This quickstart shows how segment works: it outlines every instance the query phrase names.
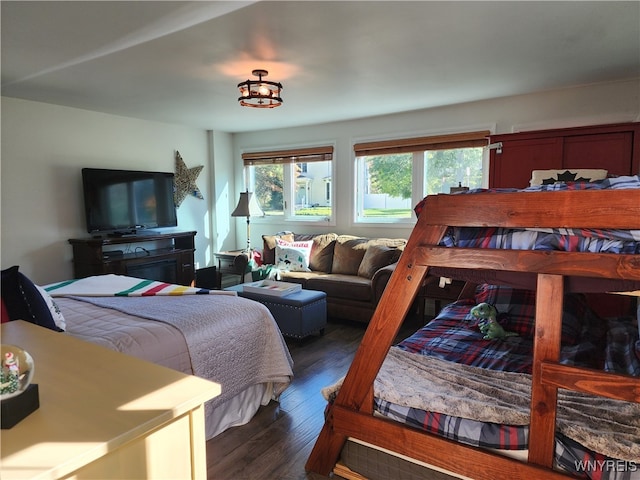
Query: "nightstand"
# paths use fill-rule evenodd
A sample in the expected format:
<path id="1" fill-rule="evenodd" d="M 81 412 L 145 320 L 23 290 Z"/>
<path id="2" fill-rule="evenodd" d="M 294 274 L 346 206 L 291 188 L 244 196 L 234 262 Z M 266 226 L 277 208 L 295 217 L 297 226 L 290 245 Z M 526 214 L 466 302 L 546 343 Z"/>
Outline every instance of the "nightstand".
<path id="1" fill-rule="evenodd" d="M 425 314 L 425 301 L 428 299 L 434 301 L 434 315 L 437 315 L 442 307 L 442 301 L 446 304 L 456 301 L 460 295 L 465 285 L 465 281 L 454 280 L 450 283 L 443 282 L 441 286 L 439 277 L 428 277 L 419 291 L 417 296 L 418 308 L 418 316 L 422 319 Z"/>
<path id="2" fill-rule="evenodd" d="M 213 254 L 218 261 L 218 270 L 220 275 L 231 275 L 237 277 L 236 284 L 243 283 L 249 259 L 246 250 L 233 250 L 231 251 L 226 251 L 218 252 Z"/>

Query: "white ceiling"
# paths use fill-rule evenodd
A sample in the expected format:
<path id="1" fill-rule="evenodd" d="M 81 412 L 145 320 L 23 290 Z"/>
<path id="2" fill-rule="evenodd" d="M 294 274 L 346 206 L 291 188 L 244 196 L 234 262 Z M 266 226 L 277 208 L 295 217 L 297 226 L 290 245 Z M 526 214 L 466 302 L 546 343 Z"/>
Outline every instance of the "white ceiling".
<path id="1" fill-rule="evenodd" d="M 249 131 L 313 124 L 365 117 L 593 83 L 640 77 L 640 2 L 603 1 L 539 2 L 320 1 L 196 2 L 145 1 L 113 2 L 79 1 L 1 1 L 1 66 L 3 95 L 132 117 L 229 132 Z M 284 105 L 274 110 L 239 107 L 237 83 L 252 77 L 252 69 L 268 69 L 270 80 L 282 82 Z"/>

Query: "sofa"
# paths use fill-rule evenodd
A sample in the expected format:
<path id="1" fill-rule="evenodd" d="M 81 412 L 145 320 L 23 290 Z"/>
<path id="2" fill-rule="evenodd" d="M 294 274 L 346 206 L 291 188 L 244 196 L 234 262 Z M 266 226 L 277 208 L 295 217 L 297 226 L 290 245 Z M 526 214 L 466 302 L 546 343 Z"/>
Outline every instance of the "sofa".
<path id="1" fill-rule="evenodd" d="M 281 232 L 274 235 L 263 235 L 262 264 L 275 265 L 281 281 L 300 283 L 304 289 L 324 291 L 327 295 L 327 312 L 329 317 L 347 319 L 368 323 L 372 316 L 406 243 L 406 239 L 368 238 L 333 233 L 315 234 L 299 234 L 291 232 Z"/>

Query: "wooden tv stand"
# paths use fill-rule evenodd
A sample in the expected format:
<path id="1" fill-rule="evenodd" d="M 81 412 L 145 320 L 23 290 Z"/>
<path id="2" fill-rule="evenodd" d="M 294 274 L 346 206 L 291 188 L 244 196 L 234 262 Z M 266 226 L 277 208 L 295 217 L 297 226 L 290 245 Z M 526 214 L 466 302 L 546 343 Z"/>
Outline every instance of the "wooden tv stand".
<path id="1" fill-rule="evenodd" d="M 196 231 L 163 233 L 153 232 L 133 235 L 113 236 L 102 236 L 80 239 L 68 239 L 73 248 L 74 278 L 113 273 L 184 285 L 189 285 L 193 282 L 195 274 L 194 257 Z"/>

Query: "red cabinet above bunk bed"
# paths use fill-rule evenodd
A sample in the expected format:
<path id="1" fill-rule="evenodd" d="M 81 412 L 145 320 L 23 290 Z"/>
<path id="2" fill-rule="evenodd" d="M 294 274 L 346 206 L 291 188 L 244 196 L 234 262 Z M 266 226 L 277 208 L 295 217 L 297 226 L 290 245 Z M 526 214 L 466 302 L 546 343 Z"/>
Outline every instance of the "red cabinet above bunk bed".
<path id="1" fill-rule="evenodd" d="M 527 188 L 533 170 L 556 169 L 606 169 L 610 175 L 632 175 L 640 173 L 640 123 L 616 124 L 545 130 L 506 134 L 491 135 L 490 144 L 502 143 L 501 148 L 492 148 L 490 155 L 489 188 Z"/>
<path id="2" fill-rule="evenodd" d="M 490 188 L 528 188 L 533 170 L 592 169 L 606 169 L 609 175 L 625 176 L 640 174 L 640 123 L 627 123 L 544 130 L 494 135 L 490 137 L 490 144 L 502 144 L 497 148 L 492 148 L 490 155 L 489 182 Z M 590 294 L 589 304 L 601 315 L 625 315 L 635 307 L 630 298 L 601 294 Z"/>

